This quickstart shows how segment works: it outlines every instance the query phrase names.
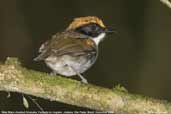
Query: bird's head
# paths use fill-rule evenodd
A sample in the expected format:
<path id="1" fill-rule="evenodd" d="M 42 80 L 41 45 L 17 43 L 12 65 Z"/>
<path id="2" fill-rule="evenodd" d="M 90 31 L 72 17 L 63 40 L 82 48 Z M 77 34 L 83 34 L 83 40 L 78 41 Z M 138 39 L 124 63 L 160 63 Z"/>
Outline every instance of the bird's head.
<path id="1" fill-rule="evenodd" d="M 66 30 L 67 31 L 73 30 L 72 31 L 80 33 L 88 36 L 94 40 L 97 45 L 99 44 L 99 42 L 103 40 L 103 39 L 106 35 L 106 33 L 113 32 L 112 30 L 107 29 L 105 25 L 103 24 L 102 20 L 97 17 L 93 16 L 86 16 L 88 17 L 83 17 L 75 18 L 73 21 Z"/>

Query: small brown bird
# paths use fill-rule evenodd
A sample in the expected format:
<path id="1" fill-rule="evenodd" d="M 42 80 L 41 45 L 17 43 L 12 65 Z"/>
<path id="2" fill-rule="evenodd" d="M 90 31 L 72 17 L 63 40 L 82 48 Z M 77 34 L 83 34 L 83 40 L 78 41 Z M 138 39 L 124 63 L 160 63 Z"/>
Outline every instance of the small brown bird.
<path id="1" fill-rule="evenodd" d="M 40 55 L 33 60 L 37 61 L 44 60 L 48 67 L 50 67 L 53 71 L 53 73 L 58 74 L 69 77 L 70 76 L 78 75 L 82 80 L 82 82 L 87 83 L 87 80 L 80 74 L 83 73 L 91 67 L 95 62 L 97 58 L 98 54 L 98 45 L 104 38 L 108 32 L 114 32 L 112 31 L 107 29 L 103 23 L 102 20 L 97 17 L 91 16 L 87 16 L 89 17 L 83 17 L 75 18 L 74 20 L 64 32 L 57 33 L 53 35 L 51 39 L 43 44 L 41 46 L 39 50 Z"/>

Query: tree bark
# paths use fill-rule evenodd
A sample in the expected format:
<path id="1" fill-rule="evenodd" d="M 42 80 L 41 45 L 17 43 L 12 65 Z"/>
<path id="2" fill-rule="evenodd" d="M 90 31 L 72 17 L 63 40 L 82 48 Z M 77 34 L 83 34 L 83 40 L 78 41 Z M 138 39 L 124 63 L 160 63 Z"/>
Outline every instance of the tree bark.
<path id="1" fill-rule="evenodd" d="M 171 104 L 167 102 L 162 100 L 158 100 L 151 98 L 143 96 L 130 94 L 122 87 L 118 86 L 112 89 L 109 89 L 89 84 L 84 84 L 78 81 L 63 77 L 59 76 L 50 76 L 49 74 L 32 70 L 27 69 L 22 67 L 20 63 L 17 58 L 7 58 L 6 62 L 5 63 L 0 65 L 0 91 L 10 91 L 22 93 L 31 95 L 54 101 L 57 101 L 65 103 L 82 107 L 86 107 L 91 109 L 103 111 L 111 111 L 117 114 L 171 114 Z"/>

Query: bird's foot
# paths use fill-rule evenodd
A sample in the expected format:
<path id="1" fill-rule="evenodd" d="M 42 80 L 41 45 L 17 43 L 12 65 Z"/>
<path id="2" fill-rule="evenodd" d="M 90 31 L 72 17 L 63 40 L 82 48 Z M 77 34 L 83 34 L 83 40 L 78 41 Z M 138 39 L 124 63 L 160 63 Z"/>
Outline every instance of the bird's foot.
<path id="1" fill-rule="evenodd" d="M 53 76 L 57 75 L 57 73 L 55 72 L 51 72 L 50 75 Z"/>

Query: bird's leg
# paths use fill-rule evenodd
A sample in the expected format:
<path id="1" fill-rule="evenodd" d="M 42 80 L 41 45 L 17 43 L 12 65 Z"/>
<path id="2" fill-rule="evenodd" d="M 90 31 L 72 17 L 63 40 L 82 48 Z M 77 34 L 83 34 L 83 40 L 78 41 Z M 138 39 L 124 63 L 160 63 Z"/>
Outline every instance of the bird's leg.
<path id="1" fill-rule="evenodd" d="M 51 72 L 50 73 L 51 76 L 57 75 L 58 74 L 54 71 L 53 71 Z"/>
<path id="2" fill-rule="evenodd" d="M 87 79 L 82 76 L 76 69 L 69 65 L 68 66 L 73 70 L 74 70 L 75 73 L 80 77 L 82 82 L 87 84 L 88 83 Z"/>

